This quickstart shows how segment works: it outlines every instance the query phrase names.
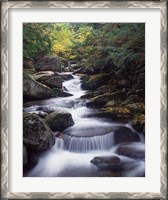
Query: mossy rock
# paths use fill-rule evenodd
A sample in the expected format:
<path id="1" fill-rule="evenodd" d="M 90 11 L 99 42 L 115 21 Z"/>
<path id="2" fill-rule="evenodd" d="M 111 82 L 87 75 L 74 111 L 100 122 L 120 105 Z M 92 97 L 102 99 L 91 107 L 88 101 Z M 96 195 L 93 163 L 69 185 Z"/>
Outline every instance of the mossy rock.
<path id="1" fill-rule="evenodd" d="M 81 85 L 82 89 L 87 90 L 94 90 L 100 87 L 101 86 L 106 84 L 108 80 L 109 76 L 108 74 L 96 74 L 98 75 L 93 75 L 89 77 L 89 76 L 83 78 L 82 83 Z"/>
<path id="2" fill-rule="evenodd" d="M 144 119 L 145 107 L 143 103 L 139 103 L 131 104 L 124 106 L 117 105 L 116 102 L 112 107 L 111 104 L 108 108 L 108 103 L 110 104 L 112 102 L 109 102 L 102 108 L 100 113 L 97 113 L 97 116 L 100 117 L 111 116 L 110 118 L 120 119 L 121 120 L 127 122 L 129 121 L 133 123 L 134 124 L 136 124 L 138 121 L 142 123 L 140 124 L 143 124 L 145 120 Z"/>
<path id="3" fill-rule="evenodd" d="M 47 116 L 45 117 L 45 121 L 47 124 L 51 129 L 51 130 L 56 131 L 63 131 L 67 128 L 73 125 L 74 125 L 74 120 L 73 122 L 72 115 L 70 113 L 63 111 L 57 111 L 53 112 Z"/>
<path id="4" fill-rule="evenodd" d="M 106 93 L 102 95 L 97 96 L 93 98 L 90 98 L 92 99 L 88 102 L 87 103 L 86 105 L 89 107 L 97 108 L 101 108 L 106 105 L 109 101 L 113 101 L 112 100 L 116 102 L 116 103 L 121 101 L 126 98 L 126 92 L 122 91 L 118 91 L 120 92 L 108 93 Z"/>
<path id="5" fill-rule="evenodd" d="M 51 130 L 44 121 L 38 115 L 29 113 L 23 113 L 23 142 L 26 148 L 29 149 L 40 152 L 47 150 L 55 144 L 55 139 L 53 134 Z"/>

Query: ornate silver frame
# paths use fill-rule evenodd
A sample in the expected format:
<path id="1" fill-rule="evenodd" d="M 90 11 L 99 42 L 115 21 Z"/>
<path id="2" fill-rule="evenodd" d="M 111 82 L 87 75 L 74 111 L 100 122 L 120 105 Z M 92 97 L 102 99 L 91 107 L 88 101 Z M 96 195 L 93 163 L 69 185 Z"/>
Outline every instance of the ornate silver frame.
<path id="1" fill-rule="evenodd" d="M 167 5 L 166 1 L 155 2 L 149 1 L 92 1 L 84 1 L 80 2 L 74 1 L 50 1 L 46 2 L 42 1 L 35 2 L 27 1 L 13 1 L 9 2 L 2 2 L 1 13 L 1 29 L 2 35 L 1 60 L 1 76 L 2 80 L 1 87 L 1 142 L 1 152 L 2 157 L 1 162 L 1 199 L 34 199 L 38 198 L 43 199 L 71 199 L 75 198 L 94 199 L 155 199 L 167 199 L 167 165 L 166 161 L 167 153 L 167 79 L 167 40 L 166 42 L 167 34 Z M 161 73 L 161 79 L 160 97 L 161 103 L 160 107 L 161 119 L 160 125 L 161 141 L 160 146 L 161 152 L 160 159 L 161 157 L 160 173 L 161 177 L 160 188 L 160 193 L 152 193 L 148 192 L 142 193 L 111 193 L 113 192 L 105 193 L 69 193 L 71 192 L 63 193 L 13 193 L 8 191 L 9 176 L 8 171 L 8 116 L 9 112 L 8 107 L 8 8 L 68 8 L 66 9 L 75 8 L 118 8 L 158 8 L 160 9 L 161 45 L 160 51 L 161 53 L 161 61 L 160 65 Z"/>

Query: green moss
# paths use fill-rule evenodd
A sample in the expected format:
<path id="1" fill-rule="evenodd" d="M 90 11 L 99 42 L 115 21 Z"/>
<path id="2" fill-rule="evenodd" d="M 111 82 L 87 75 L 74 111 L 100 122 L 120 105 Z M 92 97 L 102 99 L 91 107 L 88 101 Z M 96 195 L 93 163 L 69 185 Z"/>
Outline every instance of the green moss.
<path id="1" fill-rule="evenodd" d="M 145 123 L 145 115 L 143 114 L 136 114 L 133 119 L 134 123 L 136 121 L 142 122 L 140 123 Z"/>
<path id="2" fill-rule="evenodd" d="M 128 108 L 124 107 L 108 107 L 106 108 L 102 108 L 103 111 L 112 113 L 117 114 L 131 114 L 130 110 Z"/>
<path id="3" fill-rule="evenodd" d="M 132 104 L 129 104 L 125 107 L 128 108 L 130 111 L 131 112 L 135 114 L 144 114 L 145 112 L 145 107 L 144 103 L 136 103 Z"/>

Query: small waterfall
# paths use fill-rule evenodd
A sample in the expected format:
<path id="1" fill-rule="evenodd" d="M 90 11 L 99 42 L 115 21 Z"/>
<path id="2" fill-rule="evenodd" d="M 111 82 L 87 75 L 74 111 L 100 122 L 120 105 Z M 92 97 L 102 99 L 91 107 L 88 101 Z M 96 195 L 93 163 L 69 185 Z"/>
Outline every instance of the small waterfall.
<path id="1" fill-rule="evenodd" d="M 62 138 L 57 137 L 55 140 L 55 144 L 51 149 L 52 152 L 56 152 L 60 151 L 64 149 L 64 142 Z"/>
<path id="2" fill-rule="evenodd" d="M 108 150 L 113 147 L 114 143 L 113 132 L 103 135 L 88 137 L 77 137 L 69 135 L 65 135 L 64 138 L 64 149 L 65 149 L 71 152 L 87 152 L 97 150 Z"/>
<path id="3" fill-rule="evenodd" d="M 81 78 L 79 76 L 73 75 L 74 79 L 73 79 L 63 82 L 63 87 L 65 87 L 69 93 L 70 93 L 74 96 L 70 99 L 74 99 L 74 98 L 76 99 L 85 94 L 85 90 L 84 92 L 81 88 Z"/>

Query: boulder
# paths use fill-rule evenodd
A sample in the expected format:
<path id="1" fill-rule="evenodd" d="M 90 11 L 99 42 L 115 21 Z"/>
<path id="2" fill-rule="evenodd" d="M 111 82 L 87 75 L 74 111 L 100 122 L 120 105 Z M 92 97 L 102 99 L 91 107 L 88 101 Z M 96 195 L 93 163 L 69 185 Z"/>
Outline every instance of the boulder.
<path id="1" fill-rule="evenodd" d="M 61 111 L 57 111 L 53 112 L 47 116 L 45 117 L 45 121 L 47 124 L 51 129 L 51 130 L 56 131 L 62 131 L 71 126 L 74 125 L 74 120 L 73 122 L 72 116 L 71 114 L 63 110 L 59 110 Z"/>
<path id="2" fill-rule="evenodd" d="M 120 129 L 114 131 L 114 143 L 115 145 L 120 143 L 131 142 L 139 142 L 140 140 L 140 138 L 138 134 L 134 132 L 130 129 L 126 127 L 123 127 L 119 128 Z"/>
<path id="3" fill-rule="evenodd" d="M 139 103 L 129 104 L 125 106 L 121 106 L 120 103 L 122 102 L 113 100 L 108 102 L 104 105 L 104 108 L 100 108 L 102 109 L 96 114 L 97 117 L 110 118 L 121 121 L 126 122 L 131 122 L 131 123 L 133 127 L 136 131 L 140 132 L 142 131 L 144 126 L 145 120 L 144 113 L 145 115 L 145 108 L 144 103 Z M 139 131 L 140 129 L 141 131 Z"/>
<path id="4" fill-rule="evenodd" d="M 38 72 L 34 74 L 33 73 L 33 77 L 36 81 L 40 82 L 43 82 L 49 79 L 55 75 L 55 73 L 51 71 L 40 71 L 42 72 Z"/>
<path id="5" fill-rule="evenodd" d="M 44 118 L 47 116 L 47 113 L 39 110 L 40 111 L 36 110 L 37 111 L 32 111 L 27 113 L 37 114 L 39 117 Z"/>
<path id="6" fill-rule="evenodd" d="M 29 113 L 23 113 L 23 141 L 26 148 L 29 149 L 40 152 L 47 150 L 55 144 L 55 139 L 53 134 L 49 127 L 47 125 L 38 115 Z"/>
<path id="7" fill-rule="evenodd" d="M 67 81 L 75 78 L 73 76 L 72 74 L 62 74 L 60 75 L 63 80 Z"/>
<path id="8" fill-rule="evenodd" d="M 85 90 L 94 90 L 100 87 L 101 86 L 106 84 L 109 78 L 109 75 L 107 74 L 96 74 L 98 75 L 93 75 L 89 77 L 87 76 L 82 79 L 82 81 L 81 88 Z"/>
<path id="9" fill-rule="evenodd" d="M 90 162 L 96 166 L 99 170 L 107 170 L 118 171 L 122 169 L 123 163 L 119 157 L 117 156 L 101 156 L 99 157 L 94 157 Z"/>
<path id="10" fill-rule="evenodd" d="M 56 88 L 54 87 L 58 88 L 62 88 L 63 79 L 59 76 L 54 76 L 50 78 L 43 83 L 49 87 L 54 88 L 52 87 Z"/>
<path id="11" fill-rule="evenodd" d="M 120 92 L 115 92 L 111 94 L 112 93 L 106 93 L 102 95 L 96 96 L 98 97 L 93 98 L 88 102 L 85 104 L 89 107 L 98 108 L 100 108 L 106 104 L 110 101 L 112 101 L 112 100 L 117 102 L 120 101 L 124 100 L 126 97 L 126 92 L 122 91 L 118 91 Z"/>
<path id="12" fill-rule="evenodd" d="M 110 107 L 102 108 L 96 115 L 97 117 L 106 118 L 111 118 L 113 120 L 125 122 L 127 122 L 133 118 L 132 113 L 130 113 L 130 111 L 125 107 L 121 107 L 113 106 L 115 107 Z"/>
<path id="13" fill-rule="evenodd" d="M 23 94 L 24 98 L 29 99 L 44 99 L 53 97 L 54 95 L 51 89 L 48 87 L 36 81 L 28 74 L 24 71 L 23 74 Z"/>
<path id="14" fill-rule="evenodd" d="M 98 169 L 98 172 L 99 176 L 116 177 L 128 177 L 126 176 L 133 177 L 144 177 L 145 175 L 144 169 L 142 167 L 140 171 L 138 166 L 142 165 L 143 159 L 139 159 L 135 160 L 131 159 L 124 159 L 117 155 L 112 155 L 110 156 L 100 156 L 93 158 L 90 162 L 95 165 Z"/>
<path id="15" fill-rule="evenodd" d="M 66 97 L 73 96 L 73 95 L 69 93 L 64 91 L 60 88 L 52 88 L 52 90 L 55 96 L 60 97 Z"/>
<path id="16" fill-rule="evenodd" d="M 145 156 L 145 149 L 143 144 L 140 148 L 138 145 L 139 144 L 132 145 L 128 143 L 129 144 L 120 144 L 116 150 L 116 153 L 120 155 L 123 155 L 127 157 L 139 160 L 144 160 Z"/>
<path id="17" fill-rule="evenodd" d="M 35 67 L 36 69 L 36 71 L 47 71 L 60 72 L 61 70 L 61 59 L 58 57 L 45 57 L 43 58 L 37 63 Z"/>

